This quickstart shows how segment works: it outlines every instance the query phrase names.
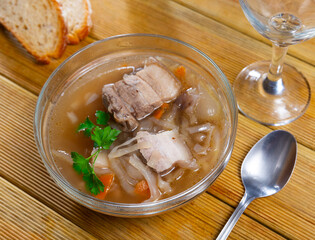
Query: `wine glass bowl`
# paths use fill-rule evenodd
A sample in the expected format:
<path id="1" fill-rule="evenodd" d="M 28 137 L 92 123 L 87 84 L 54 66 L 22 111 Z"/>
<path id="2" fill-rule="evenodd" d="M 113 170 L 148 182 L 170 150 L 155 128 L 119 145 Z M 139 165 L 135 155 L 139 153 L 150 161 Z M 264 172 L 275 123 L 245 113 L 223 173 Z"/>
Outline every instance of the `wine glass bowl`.
<path id="1" fill-rule="evenodd" d="M 262 35 L 272 41 L 282 45 L 292 45 L 309 39 L 315 36 L 315 4 L 314 0 L 284 0 L 280 1 L 270 0 L 259 1 L 255 0 L 240 0 L 240 3 L 245 15 L 253 27 Z"/>
<path id="2" fill-rule="evenodd" d="M 309 104 L 311 91 L 309 84 L 304 76 L 295 67 L 284 64 L 284 59 L 289 45 L 296 44 L 309 39 L 315 36 L 315 0 L 284 0 L 280 1 L 270 0 L 239 0 L 245 15 L 253 27 L 263 36 L 272 41 L 273 45 L 272 58 L 271 62 L 263 61 L 253 63 L 242 70 L 234 81 L 234 90 L 238 103 L 238 108 L 243 114 L 252 119 L 263 124 L 276 126 L 286 124 L 295 120 L 301 116 L 306 110 Z"/>

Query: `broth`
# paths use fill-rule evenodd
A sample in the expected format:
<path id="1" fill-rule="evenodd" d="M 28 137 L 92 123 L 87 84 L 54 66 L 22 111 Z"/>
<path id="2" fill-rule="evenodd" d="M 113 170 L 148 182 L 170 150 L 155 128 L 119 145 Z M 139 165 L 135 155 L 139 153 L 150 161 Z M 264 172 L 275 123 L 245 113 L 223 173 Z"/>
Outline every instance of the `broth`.
<path id="1" fill-rule="evenodd" d="M 168 119 L 172 118 L 180 134 L 184 136 L 185 141 L 198 167 L 193 169 L 185 169 L 175 166 L 169 175 L 163 172 L 163 180 L 175 179 L 170 184 L 173 191 L 161 195 L 160 199 L 166 198 L 186 190 L 198 182 L 210 172 L 217 162 L 225 143 L 226 121 L 222 106 L 215 91 L 207 82 L 204 77 L 200 75 L 192 68 L 185 65 L 185 77 L 181 77 L 181 94 L 176 100 L 169 102 L 169 107 L 160 119 L 156 119 L 151 115 L 139 121 L 139 127 L 131 133 L 122 132 L 113 144 L 112 148 L 135 136 L 139 130 L 148 130 L 151 134 L 171 130 L 165 123 L 169 123 Z M 108 65 L 100 67 L 92 77 L 81 76 L 64 90 L 55 103 L 52 108 L 48 122 L 50 148 L 55 162 L 64 178 L 74 187 L 83 192 L 88 193 L 81 175 L 75 172 L 72 166 L 73 162 L 70 155 L 71 152 L 77 152 L 86 157 L 90 155 L 93 149 L 93 142 L 81 133 L 76 132 L 77 126 L 89 117 L 93 123 L 97 120 L 94 113 L 98 110 L 107 111 L 102 102 L 102 89 L 105 84 L 113 83 L 121 80 L 123 75 L 133 73 L 143 68 L 144 61 L 148 56 L 120 58 Z M 107 195 L 105 200 L 114 202 L 135 203 L 144 202 L 145 198 L 136 194 L 127 194 L 122 188 L 118 179 L 114 177 L 114 182 Z M 194 117 L 179 108 L 183 105 L 180 98 L 195 91 L 205 99 L 198 102 Z M 195 131 L 194 127 L 202 126 L 202 124 L 211 125 L 210 143 L 208 147 L 202 154 L 195 152 L 203 147 L 202 143 L 208 138 L 202 132 L 190 133 Z M 158 60 L 164 64 L 173 73 L 178 67 L 183 65 L 175 60 L 164 56 L 157 56 Z M 122 129 L 112 117 L 109 123 L 112 127 Z M 174 109 L 178 111 L 173 117 Z"/>

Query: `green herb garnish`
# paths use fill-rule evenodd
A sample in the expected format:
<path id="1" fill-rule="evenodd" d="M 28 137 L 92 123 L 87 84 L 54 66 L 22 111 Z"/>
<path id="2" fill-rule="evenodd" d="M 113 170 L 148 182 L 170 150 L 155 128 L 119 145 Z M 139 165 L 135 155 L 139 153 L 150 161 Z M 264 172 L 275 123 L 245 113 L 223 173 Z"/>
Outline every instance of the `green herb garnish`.
<path id="1" fill-rule="evenodd" d="M 85 121 L 85 122 L 80 124 L 77 130 L 77 132 L 82 131 L 84 131 L 84 134 L 89 137 L 91 136 L 91 133 L 93 129 L 96 126 L 92 123 L 94 122 L 91 122 L 89 118 L 87 117 Z"/>
<path id="2" fill-rule="evenodd" d="M 108 119 L 109 121 L 110 116 L 109 114 L 99 110 L 98 112 L 97 110 L 95 114 L 97 118 L 97 124 L 103 125 L 107 125 L 108 123 Z"/>
<path id="3" fill-rule="evenodd" d="M 95 116 L 96 114 L 98 126 L 89 120 L 88 116 L 85 121 L 78 126 L 77 132 L 83 131 L 85 135 L 91 138 L 94 142 L 94 146 L 97 150 L 93 154 L 87 158 L 83 156 L 76 152 L 71 152 L 71 156 L 73 160 L 73 166 L 74 170 L 80 174 L 83 174 L 83 179 L 86 183 L 86 187 L 94 196 L 104 191 L 104 186 L 103 184 L 96 175 L 94 171 L 94 164 L 101 150 L 105 149 L 109 149 L 111 145 L 117 138 L 120 132 L 119 130 L 111 128 L 108 124 L 108 122 L 110 115 L 102 111 L 96 111 Z M 90 160 L 94 156 L 94 160 L 91 167 Z M 103 127 L 99 126 L 98 125 L 103 125 Z"/>

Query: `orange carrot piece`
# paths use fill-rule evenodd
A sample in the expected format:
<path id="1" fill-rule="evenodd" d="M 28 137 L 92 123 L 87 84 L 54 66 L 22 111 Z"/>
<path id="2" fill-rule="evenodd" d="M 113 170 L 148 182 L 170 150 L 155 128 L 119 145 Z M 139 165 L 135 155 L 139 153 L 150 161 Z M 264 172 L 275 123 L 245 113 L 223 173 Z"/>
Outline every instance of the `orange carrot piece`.
<path id="1" fill-rule="evenodd" d="M 142 180 L 138 182 L 135 187 L 135 193 L 140 195 L 146 198 L 147 200 L 150 196 L 150 190 L 148 184 L 146 180 Z"/>
<path id="2" fill-rule="evenodd" d="M 186 70 L 184 66 L 180 66 L 176 68 L 174 72 L 174 74 L 177 78 L 181 80 L 185 77 L 186 73 Z"/>
<path id="3" fill-rule="evenodd" d="M 156 119 L 160 119 L 164 113 L 169 107 L 169 104 L 167 103 L 163 103 L 161 107 L 155 111 L 153 115 Z"/>
<path id="4" fill-rule="evenodd" d="M 106 174 L 104 175 L 103 175 L 99 178 L 100 180 L 104 185 L 104 191 L 94 196 L 95 197 L 99 199 L 104 200 L 113 182 L 114 176 L 113 174 Z"/>

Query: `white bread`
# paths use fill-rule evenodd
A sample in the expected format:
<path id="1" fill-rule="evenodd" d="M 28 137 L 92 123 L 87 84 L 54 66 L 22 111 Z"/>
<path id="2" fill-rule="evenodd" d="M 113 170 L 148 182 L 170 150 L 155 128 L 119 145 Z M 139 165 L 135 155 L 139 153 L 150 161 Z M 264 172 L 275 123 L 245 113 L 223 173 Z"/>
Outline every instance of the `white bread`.
<path id="1" fill-rule="evenodd" d="M 92 26 L 91 15 L 91 6 L 89 0 L 57 0 L 61 5 L 64 18 L 68 28 L 68 44 L 77 44 L 87 36 Z"/>
<path id="2" fill-rule="evenodd" d="M 57 58 L 61 56 L 65 49 L 67 38 L 67 28 L 62 15 L 59 3 L 55 0 L 1 0 L 0 9 L 0 23 L 4 25 L 38 61 L 46 64 L 50 62 L 50 57 Z"/>

